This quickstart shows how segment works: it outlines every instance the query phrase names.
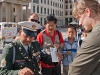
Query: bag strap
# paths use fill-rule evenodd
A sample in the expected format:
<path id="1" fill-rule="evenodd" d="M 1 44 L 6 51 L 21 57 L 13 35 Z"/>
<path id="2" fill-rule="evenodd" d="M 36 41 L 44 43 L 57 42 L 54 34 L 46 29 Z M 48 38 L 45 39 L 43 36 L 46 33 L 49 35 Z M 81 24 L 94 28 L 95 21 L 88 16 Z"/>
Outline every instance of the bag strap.
<path id="1" fill-rule="evenodd" d="M 56 30 L 58 34 L 59 38 L 60 41 L 60 32 L 57 30 Z"/>
<path id="2" fill-rule="evenodd" d="M 16 51 L 14 45 L 13 47 L 13 58 L 12 63 L 14 64 L 15 59 L 15 55 Z"/>

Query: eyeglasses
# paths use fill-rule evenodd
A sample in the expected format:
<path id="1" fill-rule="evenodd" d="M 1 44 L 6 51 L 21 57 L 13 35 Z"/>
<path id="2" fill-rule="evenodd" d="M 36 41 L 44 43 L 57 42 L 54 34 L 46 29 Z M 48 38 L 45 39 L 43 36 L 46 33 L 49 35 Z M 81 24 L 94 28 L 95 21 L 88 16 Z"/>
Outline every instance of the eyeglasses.
<path id="1" fill-rule="evenodd" d="M 33 23 L 34 22 L 40 23 L 38 20 L 30 19 Z"/>

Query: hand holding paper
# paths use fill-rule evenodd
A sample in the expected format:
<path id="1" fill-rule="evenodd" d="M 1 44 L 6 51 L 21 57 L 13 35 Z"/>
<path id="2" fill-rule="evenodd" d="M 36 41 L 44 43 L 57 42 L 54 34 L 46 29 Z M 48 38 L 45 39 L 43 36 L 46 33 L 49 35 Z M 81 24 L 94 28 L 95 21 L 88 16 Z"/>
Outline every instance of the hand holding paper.
<path id="1" fill-rule="evenodd" d="M 52 62 L 59 62 L 57 54 L 57 49 L 52 47 L 50 47 L 51 54 L 52 60 Z"/>
<path id="2" fill-rule="evenodd" d="M 58 59 L 60 62 L 63 58 L 63 56 L 61 52 L 57 52 Z"/>

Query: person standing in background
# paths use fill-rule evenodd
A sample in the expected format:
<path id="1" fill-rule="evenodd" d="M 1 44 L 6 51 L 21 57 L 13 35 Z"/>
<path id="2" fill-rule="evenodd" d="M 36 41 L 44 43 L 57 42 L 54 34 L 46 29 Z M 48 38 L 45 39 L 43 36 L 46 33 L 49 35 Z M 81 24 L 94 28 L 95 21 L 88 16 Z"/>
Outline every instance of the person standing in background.
<path id="1" fill-rule="evenodd" d="M 64 41 L 64 48 L 62 50 L 63 58 L 62 62 L 63 66 L 63 75 L 68 75 L 69 65 L 73 60 L 77 51 L 78 45 L 78 41 L 75 37 L 76 33 L 76 27 L 73 25 L 69 25 L 66 30 L 67 36 Z"/>
<path id="2" fill-rule="evenodd" d="M 77 39 L 80 39 L 82 34 L 81 27 L 82 26 L 78 26 L 77 29 L 77 37 L 76 35 Z"/>
<path id="3" fill-rule="evenodd" d="M 35 22 L 39 24 L 40 24 L 39 18 L 37 14 L 36 13 L 32 13 L 32 15 L 31 13 L 28 19 L 28 21 Z M 41 32 L 43 28 L 40 28 L 42 29 L 38 29 L 36 32 L 36 35 L 37 35 Z M 41 26 L 42 26 L 42 25 L 41 24 Z M 36 36 L 36 37 L 37 37 L 38 36 Z"/>
<path id="4" fill-rule="evenodd" d="M 61 49 L 64 45 L 64 42 L 61 32 L 57 31 L 56 28 L 57 18 L 56 17 L 52 15 L 48 15 L 46 18 L 45 23 L 45 29 L 41 32 L 39 33 L 37 37 L 37 41 L 40 43 L 41 47 L 43 47 L 44 52 L 45 50 L 45 54 L 42 58 L 41 56 L 41 63 L 42 71 L 41 69 L 42 75 L 61 75 L 61 69 L 60 62 L 63 58 L 61 51 Z M 50 47 L 52 47 L 56 48 L 58 52 L 57 53 L 57 57 L 58 55 L 59 62 L 55 62 L 49 63 L 46 62 L 51 60 L 52 62 Z M 44 61 L 43 63 L 43 60 L 48 57 L 49 57 L 49 59 Z"/>
<path id="5" fill-rule="evenodd" d="M 31 22 L 35 22 L 39 24 L 40 24 L 38 15 L 35 13 L 31 13 L 28 18 L 28 21 Z M 34 38 L 36 38 L 38 34 L 42 31 L 41 29 L 37 29 L 36 34 L 35 32 L 36 37 Z M 16 41 L 19 37 L 18 38 L 19 34 L 18 34 L 15 39 Z M 18 33 L 20 29 L 19 27 L 18 31 Z"/>
<path id="6" fill-rule="evenodd" d="M 82 44 L 82 42 L 86 41 L 85 40 L 85 39 L 90 32 L 85 30 L 86 29 L 82 29 L 82 33 L 81 37 L 78 42 L 80 43 L 78 43 L 80 47 Z"/>

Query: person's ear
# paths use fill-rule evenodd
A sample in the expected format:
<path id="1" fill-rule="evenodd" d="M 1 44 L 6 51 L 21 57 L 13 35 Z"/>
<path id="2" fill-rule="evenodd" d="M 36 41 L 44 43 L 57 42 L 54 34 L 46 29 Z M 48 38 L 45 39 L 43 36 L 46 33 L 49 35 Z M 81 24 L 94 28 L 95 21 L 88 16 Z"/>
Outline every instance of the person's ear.
<path id="1" fill-rule="evenodd" d="M 75 31 L 75 36 L 77 33 L 77 31 Z"/>
<path id="2" fill-rule="evenodd" d="M 92 16 L 91 15 L 91 10 L 88 8 L 86 8 L 85 11 L 88 17 Z"/>
<path id="3" fill-rule="evenodd" d="M 21 35 L 22 31 L 21 29 L 19 32 L 19 37 Z"/>
<path id="4" fill-rule="evenodd" d="M 55 27 L 57 27 L 57 24 L 55 24 Z"/>

